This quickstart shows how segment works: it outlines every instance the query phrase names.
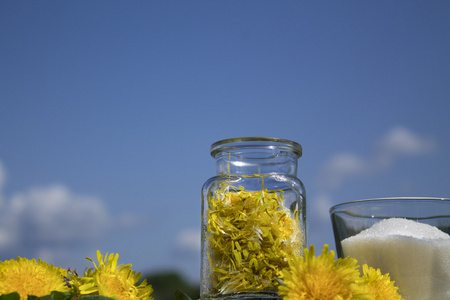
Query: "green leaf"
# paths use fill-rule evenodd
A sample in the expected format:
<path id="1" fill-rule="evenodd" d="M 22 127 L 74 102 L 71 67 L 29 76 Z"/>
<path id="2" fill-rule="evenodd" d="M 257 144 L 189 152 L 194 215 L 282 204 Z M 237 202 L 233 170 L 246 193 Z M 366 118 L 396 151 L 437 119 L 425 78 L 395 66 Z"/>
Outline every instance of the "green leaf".
<path id="1" fill-rule="evenodd" d="M 32 296 L 28 296 L 28 300 L 70 300 L 77 294 L 73 292 L 67 292 L 65 293 L 57 291 L 54 291 L 50 294 L 52 295 L 41 296 L 43 297 Z"/>
<path id="2" fill-rule="evenodd" d="M 103 296 L 98 296 L 99 295 L 95 296 L 83 296 L 76 299 L 87 300 L 113 300 L 115 299 Z"/>
<path id="3" fill-rule="evenodd" d="M 187 294 L 179 290 L 177 290 L 174 295 L 175 299 L 176 300 L 192 300 Z"/>
<path id="4" fill-rule="evenodd" d="M 28 296 L 28 300 L 71 300 L 76 294 L 72 292 L 62 293 L 64 292 L 55 292 L 55 291 L 48 295 L 40 297 L 34 296 Z M 86 300 L 115 300 L 112 298 L 106 297 L 104 296 L 92 295 L 88 295 L 86 296 L 82 296 L 77 298 L 77 299 Z M 14 294 L 12 294 L 13 298 L 2 298 L 3 296 L 0 297 L 0 300 L 20 300 L 20 298 Z"/>
<path id="5" fill-rule="evenodd" d="M 278 278 L 274 278 L 274 280 L 278 282 L 280 285 L 285 286 L 287 285 L 283 283 L 285 282 L 284 281 Z"/>
<path id="6" fill-rule="evenodd" d="M 2 295 L 0 296 L 0 300 L 20 300 L 20 297 L 18 293 L 12 293 L 10 294 Z"/>
<path id="7" fill-rule="evenodd" d="M 28 295 L 28 300 L 71 300 L 75 295 L 75 293 L 68 292 L 66 293 L 54 291 L 49 295 L 44 296 L 40 297 Z M 90 295 L 92 296 L 82 296 L 76 299 L 85 300 L 113 300 L 115 299 L 103 296 L 94 295 L 94 296 Z M 12 293 L 10 294 L 4 295 L 0 295 L 0 300 L 21 300 L 19 294 L 17 293 Z"/>

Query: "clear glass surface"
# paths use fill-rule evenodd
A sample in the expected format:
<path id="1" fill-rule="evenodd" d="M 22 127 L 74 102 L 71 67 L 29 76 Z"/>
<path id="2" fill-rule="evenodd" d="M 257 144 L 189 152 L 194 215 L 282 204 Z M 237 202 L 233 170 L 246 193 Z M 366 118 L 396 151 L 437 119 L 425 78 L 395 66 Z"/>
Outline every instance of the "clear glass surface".
<path id="1" fill-rule="evenodd" d="M 202 210 L 201 299 L 280 299 L 277 293 L 278 279 L 283 268 L 287 267 L 287 259 L 293 255 L 302 255 L 306 242 L 306 202 L 303 183 L 297 177 L 297 162 L 302 153 L 302 146 L 292 141 L 273 138 L 247 137 L 223 140 L 215 143 L 211 146 L 211 156 L 215 159 L 216 175 L 205 182 L 202 191 Z"/>

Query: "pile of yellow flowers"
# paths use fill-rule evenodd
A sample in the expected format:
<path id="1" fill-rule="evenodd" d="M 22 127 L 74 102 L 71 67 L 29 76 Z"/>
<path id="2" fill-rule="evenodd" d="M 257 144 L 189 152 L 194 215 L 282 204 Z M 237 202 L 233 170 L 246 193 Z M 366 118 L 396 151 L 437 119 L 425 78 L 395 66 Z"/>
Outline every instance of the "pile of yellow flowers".
<path id="1" fill-rule="evenodd" d="M 209 260 L 210 276 L 210 289 L 212 294 L 226 294 L 248 290 L 257 291 L 277 289 L 278 283 L 275 279 L 281 279 L 283 275 L 281 271 L 288 266 L 288 260 L 292 257 L 301 255 L 302 243 L 302 234 L 299 223 L 297 210 L 294 218 L 290 218 L 290 213 L 283 205 L 284 196 L 282 191 L 271 191 L 264 188 L 260 191 L 245 191 L 242 187 L 233 189 L 238 191 L 229 191 L 228 187 L 224 187 L 208 198 L 209 207 L 208 212 L 207 241 L 209 246 L 206 254 Z"/>
<path id="2" fill-rule="evenodd" d="M 84 300 L 94 299 L 139 300 L 150 300 L 154 299 L 150 295 L 153 291 L 152 287 L 144 279 L 139 285 L 138 282 L 142 275 L 131 270 L 132 264 L 122 265 L 118 265 L 118 254 L 106 254 L 104 258 L 98 250 L 97 253 L 98 265 L 90 258 L 86 258 L 94 263 L 94 268 L 87 269 L 81 277 L 75 271 L 67 270 L 48 264 L 40 259 L 38 261 L 19 257 L 15 260 L 13 259 L 6 261 L 0 262 L 0 300 L 39 299 L 48 299 L 69 300 L 77 298 L 81 298 Z"/>

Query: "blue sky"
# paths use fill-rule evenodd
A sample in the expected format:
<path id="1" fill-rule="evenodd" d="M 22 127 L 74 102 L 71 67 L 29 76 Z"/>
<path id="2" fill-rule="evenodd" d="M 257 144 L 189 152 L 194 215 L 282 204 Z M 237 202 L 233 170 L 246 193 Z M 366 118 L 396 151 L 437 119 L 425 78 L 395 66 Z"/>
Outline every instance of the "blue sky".
<path id="1" fill-rule="evenodd" d="M 142 273 L 176 268 L 195 282 L 199 279 L 200 266 L 199 247 L 201 187 L 208 178 L 214 176 L 214 161 L 209 154 L 210 144 L 227 137 L 264 136 L 291 139 L 303 145 L 304 153 L 299 162 L 299 177 L 307 187 L 309 243 L 321 248 L 324 243 L 334 247 L 328 209 L 335 204 L 365 198 L 399 196 L 450 197 L 450 58 L 450 1 L 169 1 L 22 1 L 2 0 L 0 4 L 0 259 L 41 257 L 55 265 L 83 270 L 88 265 L 84 257 L 95 257 L 95 250 L 118 252 L 122 263 L 132 263 Z"/>

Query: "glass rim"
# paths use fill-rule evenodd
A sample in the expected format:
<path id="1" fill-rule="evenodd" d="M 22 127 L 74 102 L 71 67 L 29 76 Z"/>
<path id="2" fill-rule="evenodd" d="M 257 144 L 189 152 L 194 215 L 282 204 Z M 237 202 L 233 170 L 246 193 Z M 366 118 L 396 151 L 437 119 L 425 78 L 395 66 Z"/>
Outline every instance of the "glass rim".
<path id="1" fill-rule="evenodd" d="M 362 204 L 379 202 L 396 201 L 426 201 L 441 202 L 439 201 L 446 202 L 450 202 L 450 198 L 440 197 L 387 197 L 383 198 L 371 198 L 352 201 L 340 203 L 333 206 L 329 209 L 330 214 L 339 211 L 339 208 L 341 208 L 349 206 L 353 204 Z"/>
<path id="2" fill-rule="evenodd" d="M 211 156 L 215 157 L 216 154 L 225 150 L 233 150 L 241 148 L 283 149 L 293 152 L 298 158 L 302 156 L 302 146 L 298 143 L 294 141 L 286 139 L 269 137 L 240 137 L 236 138 L 232 138 L 220 140 L 212 144 L 210 150 Z M 245 146 L 245 142 L 250 143 Z"/>

